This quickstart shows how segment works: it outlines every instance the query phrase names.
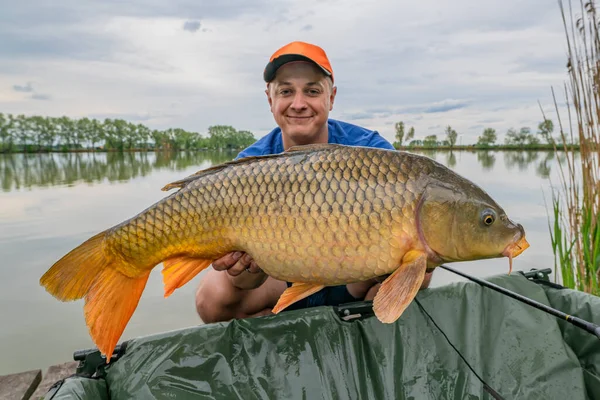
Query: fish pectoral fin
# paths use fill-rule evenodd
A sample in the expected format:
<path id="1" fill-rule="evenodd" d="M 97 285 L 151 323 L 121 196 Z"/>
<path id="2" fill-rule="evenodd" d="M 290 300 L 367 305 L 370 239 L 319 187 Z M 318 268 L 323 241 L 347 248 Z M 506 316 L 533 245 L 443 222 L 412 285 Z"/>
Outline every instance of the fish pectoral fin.
<path id="1" fill-rule="evenodd" d="M 403 259 L 402 265 L 387 278 L 382 284 L 373 300 L 373 309 L 377 318 L 384 323 L 392 323 L 397 320 L 412 301 L 416 295 L 423 281 L 427 267 L 427 255 L 423 252 L 409 252 Z"/>
<path id="2" fill-rule="evenodd" d="M 123 274 L 114 268 L 109 267 L 102 270 L 85 297 L 84 315 L 91 336 L 101 353 L 106 356 L 108 364 L 116 345 L 137 306 L 151 271 L 146 272 L 138 277 L 131 278 Z"/>
<path id="3" fill-rule="evenodd" d="M 319 291 L 326 286 L 322 284 L 307 283 L 295 282 L 292 286 L 288 288 L 283 292 L 274 308 L 273 307 L 272 311 L 275 315 L 292 304 L 305 298 Z"/>
<path id="4" fill-rule="evenodd" d="M 164 288 L 164 297 L 167 298 L 177 289 L 183 286 L 202 271 L 211 265 L 213 260 L 204 259 L 187 256 L 178 256 L 167 259 L 162 262 L 164 266 L 162 271 Z"/>

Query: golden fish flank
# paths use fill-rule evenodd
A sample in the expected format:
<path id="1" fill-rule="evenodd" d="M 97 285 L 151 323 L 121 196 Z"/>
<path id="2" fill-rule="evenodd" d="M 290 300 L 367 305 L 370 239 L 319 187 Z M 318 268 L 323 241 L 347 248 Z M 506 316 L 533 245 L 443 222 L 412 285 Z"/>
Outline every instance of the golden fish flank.
<path id="1" fill-rule="evenodd" d="M 63 301 L 85 297 L 85 318 L 93 339 L 103 353 L 109 357 L 136 307 L 151 270 L 162 261 L 165 297 L 186 283 L 218 258 L 234 250 L 246 251 L 269 276 L 294 283 L 282 296 L 274 309 L 275 313 L 328 285 L 344 284 L 389 274 L 374 300 L 374 310 L 378 319 L 387 323 L 395 321 L 411 302 L 421 284 L 426 270 L 444 262 L 508 256 L 511 260 L 528 246 L 521 226 L 510 221 L 500 206 L 481 189 L 442 165 L 426 157 L 390 150 L 322 144 L 296 147 L 282 154 L 247 158 L 215 166 L 168 185 L 164 189 L 180 189 L 132 218 L 93 237 L 56 262 L 40 281 L 52 295 Z"/>

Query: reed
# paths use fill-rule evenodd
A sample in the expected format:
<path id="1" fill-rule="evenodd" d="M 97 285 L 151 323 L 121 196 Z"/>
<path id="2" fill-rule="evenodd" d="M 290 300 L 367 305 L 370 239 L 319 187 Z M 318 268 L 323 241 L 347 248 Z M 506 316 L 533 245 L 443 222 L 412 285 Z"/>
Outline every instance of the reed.
<path id="1" fill-rule="evenodd" d="M 552 190 L 552 214 L 553 220 L 549 219 L 549 227 L 555 259 L 555 276 L 559 271 L 564 286 L 600 296 L 600 290 L 598 285 L 600 265 L 600 224 L 598 215 L 600 208 L 600 142 L 599 138 L 600 124 L 600 28 L 596 6 L 593 1 L 578 1 L 580 8 L 577 16 L 573 16 L 573 5 L 569 0 L 568 17 L 562 1 L 558 0 L 567 41 L 567 69 L 569 78 L 564 88 L 568 115 L 565 125 L 559 113 L 555 92 L 551 89 L 559 124 L 560 137 L 554 147 L 554 151 L 562 151 L 565 156 L 559 164 L 560 185 Z M 579 143 L 579 150 L 569 149 L 569 143 Z"/>

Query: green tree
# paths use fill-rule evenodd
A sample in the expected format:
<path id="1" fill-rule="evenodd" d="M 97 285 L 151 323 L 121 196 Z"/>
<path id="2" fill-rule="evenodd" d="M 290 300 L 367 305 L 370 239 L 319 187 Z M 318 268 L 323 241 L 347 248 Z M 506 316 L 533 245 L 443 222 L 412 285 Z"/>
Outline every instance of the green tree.
<path id="1" fill-rule="evenodd" d="M 451 148 L 454 147 L 455 144 L 457 139 L 457 132 L 448 125 L 445 132 L 446 134 L 447 139 Z"/>
<path id="2" fill-rule="evenodd" d="M 196 135 L 190 132 L 178 128 L 173 130 L 173 134 L 175 139 L 175 148 L 180 149 L 191 149 Z"/>
<path id="3" fill-rule="evenodd" d="M 45 144 L 47 148 L 51 148 L 53 146 L 56 135 L 56 127 L 51 119 L 40 116 L 33 116 L 29 118 L 33 135 L 34 140 L 36 144 L 38 151 L 42 150 L 42 144 Z"/>
<path id="4" fill-rule="evenodd" d="M 411 126 L 407 135 L 406 136 L 405 140 L 408 142 L 408 141 L 413 139 L 415 135 L 415 128 Z"/>
<path id="5" fill-rule="evenodd" d="M 9 114 L 5 116 L 4 114 L 0 113 L 0 137 L 1 143 L 0 152 L 5 151 L 11 151 L 12 147 L 12 142 L 13 138 L 12 133 L 13 119 L 12 115 Z"/>
<path id="6" fill-rule="evenodd" d="M 402 146 L 404 139 L 405 132 L 404 131 L 404 122 L 400 121 L 395 124 L 395 135 L 396 141 L 395 141 L 393 146 L 398 147 Z"/>
<path id="7" fill-rule="evenodd" d="M 485 128 L 481 136 L 478 137 L 477 145 L 488 146 L 494 144 L 497 139 L 497 137 L 495 129 L 491 128 Z"/>
<path id="8" fill-rule="evenodd" d="M 31 127 L 31 120 L 24 115 L 20 114 L 15 118 L 14 123 L 15 121 L 14 130 L 14 135 L 17 140 L 21 146 L 23 151 L 27 152 L 27 147 L 28 143 L 31 138 L 31 133 L 30 135 Z"/>
<path id="9" fill-rule="evenodd" d="M 158 130 L 152 130 L 151 133 L 151 137 L 153 138 L 155 147 L 157 149 L 162 149 L 168 146 L 168 138 L 166 134 L 166 132 Z"/>
<path id="10" fill-rule="evenodd" d="M 429 135 L 425 137 L 423 143 L 424 146 L 436 146 L 437 144 L 437 135 Z"/>
<path id="11" fill-rule="evenodd" d="M 71 149 L 76 139 L 76 129 L 75 122 L 66 116 L 62 116 L 55 121 L 59 124 L 58 125 L 57 133 L 64 146 L 66 142 L 66 148 Z"/>
<path id="12" fill-rule="evenodd" d="M 249 131 L 245 130 L 241 130 L 243 131 L 237 131 L 237 142 L 238 148 L 244 148 L 249 146 L 256 142 L 256 138 L 255 138 L 253 133 Z"/>
<path id="13" fill-rule="evenodd" d="M 533 134 L 532 133 L 528 133 L 526 136 L 526 143 L 529 145 L 538 145 L 540 142 L 539 138 Z"/>
<path id="14" fill-rule="evenodd" d="M 554 142 L 554 138 L 552 137 L 553 129 L 554 131 L 554 126 L 552 120 L 545 119 L 543 122 L 539 123 L 538 128 L 538 135 L 542 136 L 542 138 L 549 144 L 553 144 Z"/>
<path id="15" fill-rule="evenodd" d="M 90 124 L 88 134 L 88 140 L 94 150 L 97 143 L 99 143 L 103 140 L 105 140 L 105 133 L 103 128 L 103 124 L 99 121 L 95 119 L 93 119 Z"/>
<path id="16" fill-rule="evenodd" d="M 91 127 L 91 121 L 88 117 L 74 121 L 76 131 L 75 136 L 75 147 L 84 147 L 84 144 L 89 140 Z"/>
<path id="17" fill-rule="evenodd" d="M 149 142 L 153 141 L 156 149 L 188 149 L 200 148 L 237 149 L 249 146 L 257 140 L 251 132 L 246 130 L 238 131 L 231 126 L 219 125 L 209 127 L 209 137 L 205 138 L 199 133 L 178 128 L 171 128 L 164 130 L 153 130 L 140 123 L 134 123 L 120 119 L 106 119 L 102 121 L 85 117 L 80 119 L 72 119 L 66 116 L 56 118 L 52 117 L 16 115 L 0 113 L 0 151 L 11 151 L 13 147 L 13 140 L 18 142 L 24 151 L 28 151 L 32 143 L 36 149 L 41 150 L 45 147 L 51 149 L 56 143 L 67 150 L 83 147 L 95 149 L 97 144 L 104 142 L 105 149 L 116 149 L 121 151 L 125 149 L 135 150 L 141 147 L 147 149 Z"/>
<path id="18" fill-rule="evenodd" d="M 507 132 L 505 140 L 505 144 L 509 145 L 513 145 L 522 146 L 524 145 L 527 139 L 529 132 L 529 128 L 522 128 L 518 133 L 514 128 L 510 128 Z"/>
<path id="19" fill-rule="evenodd" d="M 143 149 L 147 149 L 148 145 L 148 141 L 151 137 L 151 132 L 149 128 L 144 125 L 140 123 L 136 126 L 136 130 L 138 139 L 138 144 L 142 142 L 142 147 Z"/>

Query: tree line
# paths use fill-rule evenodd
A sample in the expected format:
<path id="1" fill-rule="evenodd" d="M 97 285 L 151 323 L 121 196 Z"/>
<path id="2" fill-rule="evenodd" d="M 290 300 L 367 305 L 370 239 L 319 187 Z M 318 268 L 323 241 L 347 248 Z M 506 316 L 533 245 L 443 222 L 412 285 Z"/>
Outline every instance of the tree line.
<path id="1" fill-rule="evenodd" d="M 395 138 L 394 147 L 399 148 L 405 146 L 412 147 L 416 146 L 433 147 L 442 146 L 451 148 L 456 146 L 456 142 L 459 135 L 452 127 L 448 125 L 443 133 L 444 139 L 438 139 L 438 135 L 434 134 L 426 136 L 422 139 L 414 139 L 415 135 L 415 130 L 412 126 L 406 133 L 404 122 L 400 121 L 395 124 Z M 554 128 L 552 120 L 546 119 L 539 123 L 537 132 L 533 133 L 529 127 L 523 127 L 518 131 L 513 128 L 509 128 L 506 133 L 504 145 L 521 147 L 534 146 L 542 144 L 552 145 L 557 142 L 552 135 Z M 481 147 L 488 147 L 497 145 L 498 135 L 495 129 L 489 127 L 484 129 L 482 133 L 477 139 L 476 146 Z"/>
<path id="2" fill-rule="evenodd" d="M 86 118 L 74 119 L 64 116 L 60 117 L 28 116 L 21 114 L 17 115 L 0 113 L 0 152 L 11 152 L 20 151 L 24 152 L 47 151 L 70 151 L 84 149 L 107 150 L 148 150 L 152 149 L 171 150 L 214 149 L 242 149 L 257 141 L 252 132 L 244 130 L 237 130 L 231 126 L 223 125 L 209 126 L 206 136 L 196 132 L 192 132 L 177 128 L 170 128 L 165 130 L 151 129 L 140 123 L 133 123 L 120 119 L 107 118 L 103 120 Z"/>

